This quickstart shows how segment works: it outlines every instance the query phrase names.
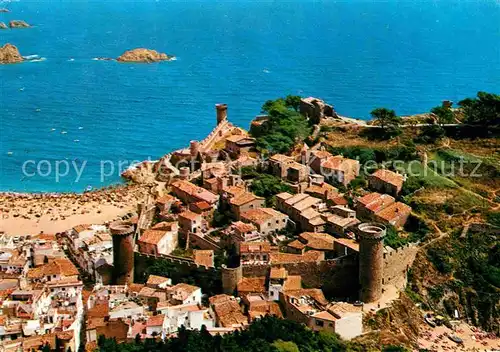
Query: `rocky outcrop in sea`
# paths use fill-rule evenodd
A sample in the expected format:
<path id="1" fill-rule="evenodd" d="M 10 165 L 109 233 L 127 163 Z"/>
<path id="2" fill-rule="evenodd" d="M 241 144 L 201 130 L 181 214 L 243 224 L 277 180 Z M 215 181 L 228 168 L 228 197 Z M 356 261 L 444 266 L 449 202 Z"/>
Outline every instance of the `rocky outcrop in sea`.
<path id="1" fill-rule="evenodd" d="M 117 58 L 117 61 L 122 62 L 135 62 L 150 63 L 162 61 L 168 61 L 174 59 L 174 56 L 171 56 L 164 53 L 160 53 L 154 50 L 142 48 L 139 48 L 127 51 Z"/>
<path id="2" fill-rule="evenodd" d="M 11 12 L 6 8 L 0 8 L 0 13 L 6 13 Z"/>
<path id="3" fill-rule="evenodd" d="M 20 20 L 13 20 L 9 22 L 9 27 L 12 28 L 28 28 L 32 26 L 27 23 L 27 22 Z"/>
<path id="4" fill-rule="evenodd" d="M 23 61 L 23 58 L 19 52 L 19 51 L 16 46 L 8 43 L 1 47 L 0 48 L 0 64 L 7 64 L 18 63 Z"/>
<path id="5" fill-rule="evenodd" d="M 0 22 L 0 29 L 8 29 L 7 25 L 3 22 Z"/>

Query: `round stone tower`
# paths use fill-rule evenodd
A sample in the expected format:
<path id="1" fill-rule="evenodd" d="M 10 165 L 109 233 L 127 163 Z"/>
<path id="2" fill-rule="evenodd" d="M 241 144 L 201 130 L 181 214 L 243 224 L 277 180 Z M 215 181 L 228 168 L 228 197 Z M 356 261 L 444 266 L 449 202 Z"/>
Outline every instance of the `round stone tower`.
<path id="1" fill-rule="evenodd" d="M 242 279 L 242 269 L 241 265 L 237 267 L 233 268 L 229 268 L 223 265 L 221 269 L 223 291 L 225 294 L 232 295 L 234 294 L 238 284 Z"/>
<path id="2" fill-rule="evenodd" d="M 360 299 L 366 303 L 377 301 L 382 296 L 383 274 L 384 269 L 383 254 L 384 249 L 383 240 L 386 234 L 386 227 L 377 223 L 363 223 L 358 226 L 358 233 L 360 237 L 359 256 L 359 281 L 361 286 Z"/>
<path id="3" fill-rule="evenodd" d="M 116 221 L 110 225 L 110 231 L 112 236 L 113 246 L 113 264 L 114 268 L 113 275 L 113 283 L 116 285 L 123 285 L 133 283 L 134 269 L 134 226 L 130 222 L 120 221 Z"/>
<path id="4" fill-rule="evenodd" d="M 193 140 L 191 141 L 190 142 L 190 154 L 192 157 L 196 157 L 198 155 L 200 147 L 200 143 L 197 141 Z"/>
<path id="5" fill-rule="evenodd" d="M 227 104 L 216 104 L 217 120 L 217 124 L 219 124 L 225 120 L 227 119 Z"/>

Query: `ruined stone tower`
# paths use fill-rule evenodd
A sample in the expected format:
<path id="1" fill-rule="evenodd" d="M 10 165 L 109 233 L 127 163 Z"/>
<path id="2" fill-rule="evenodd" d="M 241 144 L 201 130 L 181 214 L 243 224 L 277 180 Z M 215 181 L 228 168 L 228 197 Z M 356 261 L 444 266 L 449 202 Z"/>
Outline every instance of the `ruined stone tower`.
<path id="1" fill-rule="evenodd" d="M 216 104 L 217 120 L 217 125 L 219 124 L 227 119 L 227 104 Z"/>
<path id="2" fill-rule="evenodd" d="M 234 294 L 238 284 L 243 278 L 242 271 L 242 267 L 240 266 L 234 268 L 230 268 L 223 265 L 221 269 L 223 291 L 225 294 L 232 295 Z"/>
<path id="3" fill-rule="evenodd" d="M 384 249 L 383 240 L 386 234 L 386 227 L 377 223 L 363 223 L 358 226 L 360 239 L 359 256 L 359 281 L 361 286 L 360 299 L 366 303 L 377 301 L 382 296 L 383 276 L 384 267 L 383 254 Z"/>
<path id="4" fill-rule="evenodd" d="M 130 222 L 120 221 L 116 221 L 110 225 L 110 230 L 113 242 L 113 264 L 114 268 L 113 275 L 113 283 L 116 285 L 123 285 L 133 283 L 134 269 L 134 227 Z"/>

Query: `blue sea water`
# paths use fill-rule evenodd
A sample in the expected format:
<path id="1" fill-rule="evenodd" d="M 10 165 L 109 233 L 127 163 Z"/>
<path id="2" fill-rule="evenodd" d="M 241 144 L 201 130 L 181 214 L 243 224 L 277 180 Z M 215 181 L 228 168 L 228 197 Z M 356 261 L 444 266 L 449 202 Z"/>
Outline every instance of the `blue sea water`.
<path id="1" fill-rule="evenodd" d="M 119 182 L 118 164 L 125 166 L 132 160 L 155 159 L 170 151 L 187 145 L 190 139 L 202 139 L 215 125 L 215 103 L 228 103 L 230 121 L 246 127 L 265 100 L 289 94 L 320 97 L 331 103 L 341 115 L 366 118 L 374 107 L 392 107 L 399 115 L 426 111 L 444 99 L 459 100 L 482 90 L 500 93 L 500 3 L 496 1 L 242 1 L 87 0 L 21 0 L 16 2 L 0 2 L 0 6 L 9 8 L 11 13 L 0 13 L 0 21 L 22 19 L 36 27 L 28 29 L 0 30 L 0 44 L 11 43 L 17 46 L 23 55 L 39 55 L 44 61 L 0 66 L 0 190 L 39 192 L 58 191 L 83 191 L 88 184 L 97 187 Z M 122 64 L 110 61 L 93 61 L 94 57 L 117 57 L 126 49 L 145 47 L 176 55 L 179 60 L 154 64 Z M 68 175 L 56 180 L 54 169 L 59 160 L 61 174 L 65 172 L 64 160 L 72 164 Z M 75 166 L 84 168 L 80 179 L 76 180 Z M 101 167 L 106 175 L 111 173 L 111 161 L 115 169 L 112 176 L 101 178 Z M 36 166 L 40 165 L 38 175 L 31 177 Z"/>

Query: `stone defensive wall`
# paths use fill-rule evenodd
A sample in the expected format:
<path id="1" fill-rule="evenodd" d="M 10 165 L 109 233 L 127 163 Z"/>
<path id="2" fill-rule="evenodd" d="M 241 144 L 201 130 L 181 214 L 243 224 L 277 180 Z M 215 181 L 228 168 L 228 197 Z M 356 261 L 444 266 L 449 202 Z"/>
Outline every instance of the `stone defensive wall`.
<path id="1" fill-rule="evenodd" d="M 189 258 L 170 255 L 160 254 L 156 255 L 137 252 L 135 252 L 136 257 L 141 257 L 147 259 L 162 259 L 181 266 L 186 266 L 190 267 L 194 269 L 203 269 L 209 271 L 217 270 L 213 267 L 203 266 L 205 265 L 196 264 L 193 259 Z"/>
<path id="2" fill-rule="evenodd" d="M 411 243 L 404 246 L 385 253 L 383 259 L 384 263 L 383 280 L 383 285 L 394 285 L 400 289 L 404 288 L 406 285 L 408 271 L 412 266 L 419 248 L 417 243 Z"/>
<path id="3" fill-rule="evenodd" d="M 301 275 L 302 279 L 302 284 L 304 288 L 321 287 L 327 295 L 338 297 L 348 297 L 356 295 L 359 287 L 358 274 L 359 268 L 357 255 L 352 254 L 343 257 L 316 262 L 305 262 L 265 265 L 247 265 L 243 266 L 243 277 L 249 277 L 268 276 L 271 266 L 276 267 L 280 266 L 285 268 L 289 275 Z"/>

